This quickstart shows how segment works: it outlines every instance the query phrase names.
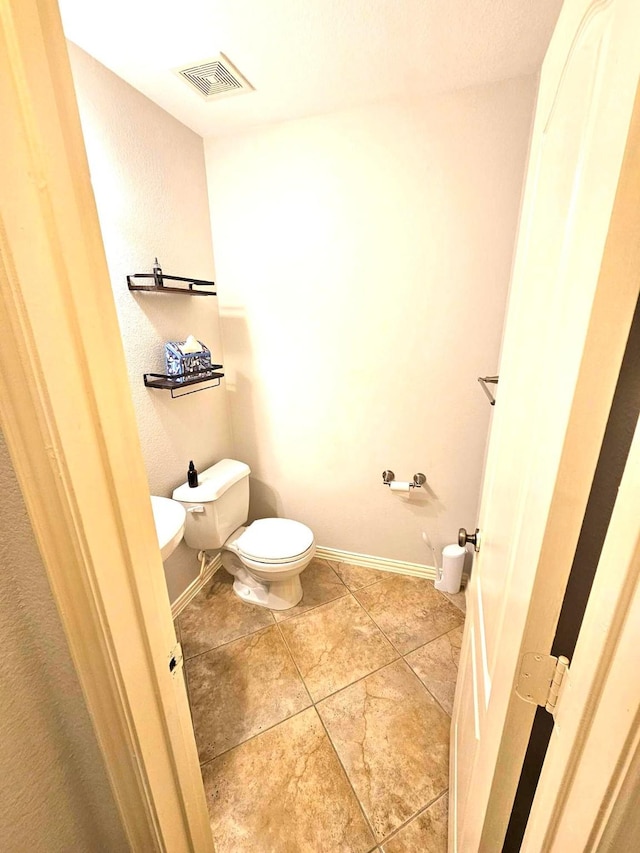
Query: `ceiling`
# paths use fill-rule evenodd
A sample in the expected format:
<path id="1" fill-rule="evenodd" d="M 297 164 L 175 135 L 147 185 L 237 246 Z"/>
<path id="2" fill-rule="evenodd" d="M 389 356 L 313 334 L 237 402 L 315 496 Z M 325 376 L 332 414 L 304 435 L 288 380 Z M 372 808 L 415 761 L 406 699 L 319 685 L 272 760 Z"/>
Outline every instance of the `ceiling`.
<path id="1" fill-rule="evenodd" d="M 406 97 L 417 97 L 537 72 L 540 66 L 561 5 L 561 0 L 110 0 L 101 4 L 84 0 L 59 0 L 66 36 L 201 136 L 226 135 L 260 124 L 333 111 L 341 108 Z M 222 51 L 255 88 L 254 92 L 207 102 L 176 75 L 175 69 L 206 60 Z"/>

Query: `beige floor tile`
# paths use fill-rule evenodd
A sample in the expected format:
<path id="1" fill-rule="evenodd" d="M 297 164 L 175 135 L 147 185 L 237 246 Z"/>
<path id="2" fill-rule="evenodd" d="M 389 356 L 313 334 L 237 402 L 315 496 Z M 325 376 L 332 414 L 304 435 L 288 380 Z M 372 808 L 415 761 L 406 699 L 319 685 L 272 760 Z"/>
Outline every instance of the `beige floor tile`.
<path id="1" fill-rule="evenodd" d="M 456 606 L 464 613 L 466 613 L 466 589 L 461 589 L 458 593 L 452 594 L 444 592 L 443 595 Z"/>
<path id="2" fill-rule="evenodd" d="M 463 629 L 463 625 L 417 649 L 405 657 L 407 662 L 432 694 L 437 699 L 448 714 L 452 714 Z"/>
<path id="3" fill-rule="evenodd" d="M 265 608 L 248 604 L 236 596 L 232 588 L 233 578 L 221 568 L 214 577 L 210 585 L 199 593 L 185 609 L 179 618 L 182 648 L 186 659 L 274 624 L 271 612 Z"/>
<path id="4" fill-rule="evenodd" d="M 311 704 L 307 693 L 276 626 L 272 626 L 189 660 L 186 664 L 186 670 L 194 729 L 201 763 L 209 760 L 236 745 L 302 710 Z"/>
<path id="5" fill-rule="evenodd" d="M 322 701 L 317 708 L 352 784 L 380 842 L 447 788 L 448 770 L 449 718 L 421 684 L 404 661 L 399 660 Z"/>
<path id="6" fill-rule="evenodd" d="M 375 846 L 374 841 L 315 710 L 310 708 L 207 764 L 202 769 L 213 835 L 218 853 L 339 853 L 365 853 Z"/>
<path id="7" fill-rule="evenodd" d="M 397 653 L 354 598 L 350 595 L 319 607 L 310 612 L 282 623 L 281 630 L 313 699 L 317 701 L 381 667 L 398 657 Z"/>
<path id="8" fill-rule="evenodd" d="M 386 577 L 384 572 L 346 563 L 342 563 L 332 562 L 331 564 L 338 575 L 348 588 L 353 591 L 364 587 L 381 580 Z"/>
<path id="9" fill-rule="evenodd" d="M 418 578 L 391 574 L 388 578 L 353 593 L 389 639 L 401 653 L 405 654 L 461 624 L 464 618 L 462 612 L 433 587 L 433 581 Z"/>
<path id="10" fill-rule="evenodd" d="M 284 611 L 273 611 L 276 621 L 283 621 L 298 615 L 312 608 L 348 594 L 348 590 L 326 560 L 314 558 L 300 576 L 303 590 L 303 597 L 299 604 L 294 607 Z"/>
<path id="11" fill-rule="evenodd" d="M 447 853 L 448 829 L 448 795 L 446 793 L 427 809 L 411 821 L 390 840 L 383 845 L 383 853 Z"/>

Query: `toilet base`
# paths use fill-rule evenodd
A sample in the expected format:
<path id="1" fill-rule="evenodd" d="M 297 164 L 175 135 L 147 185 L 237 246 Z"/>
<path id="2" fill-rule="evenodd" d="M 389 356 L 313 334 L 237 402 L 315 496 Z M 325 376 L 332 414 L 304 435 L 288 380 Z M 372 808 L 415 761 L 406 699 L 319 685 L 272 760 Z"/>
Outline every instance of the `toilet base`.
<path id="1" fill-rule="evenodd" d="M 281 580 L 263 581 L 253 576 L 234 554 L 223 552 L 223 567 L 234 577 L 233 589 L 235 594 L 241 599 L 249 603 L 275 610 L 286 610 L 298 604 L 303 594 L 299 573 Z"/>
<path id="2" fill-rule="evenodd" d="M 285 610 L 295 606 L 301 599 L 303 594 L 299 574 L 286 580 L 269 583 L 263 583 L 250 576 L 248 583 L 236 577 L 233 584 L 234 593 L 240 598 L 245 601 L 274 610 Z"/>

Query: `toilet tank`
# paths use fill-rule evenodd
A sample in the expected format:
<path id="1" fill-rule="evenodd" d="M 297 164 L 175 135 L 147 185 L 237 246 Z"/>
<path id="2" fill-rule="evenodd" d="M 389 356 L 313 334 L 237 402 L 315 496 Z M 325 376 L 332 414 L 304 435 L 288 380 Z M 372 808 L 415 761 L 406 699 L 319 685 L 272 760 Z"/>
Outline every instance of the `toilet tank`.
<path id="1" fill-rule="evenodd" d="M 184 539 L 188 546 L 197 550 L 212 550 L 219 549 L 234 531 L 248 520 L 250 466 L 235 460 L 225 459 L 198 474 L 199 486 L 191 488 L 186 482 L 174 490 L 173 499 L 181 503 L 186 511 Z"/>

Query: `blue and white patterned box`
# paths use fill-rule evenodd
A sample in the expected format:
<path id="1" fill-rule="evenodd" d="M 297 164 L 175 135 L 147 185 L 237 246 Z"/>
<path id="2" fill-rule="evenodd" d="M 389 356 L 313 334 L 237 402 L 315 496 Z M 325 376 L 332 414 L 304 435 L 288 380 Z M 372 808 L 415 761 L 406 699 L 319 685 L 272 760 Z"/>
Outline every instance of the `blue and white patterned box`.
<path id="1" fill-rule="evenodd" d="M 200 340 L 201 351 L 189 353 L 183 353 L 181 349 L 186 341 L 170 341 L 165 343 L 165 354 L 166 374 L 182 382 L 196 372 L 211 370 L 211 352 Z"/>

